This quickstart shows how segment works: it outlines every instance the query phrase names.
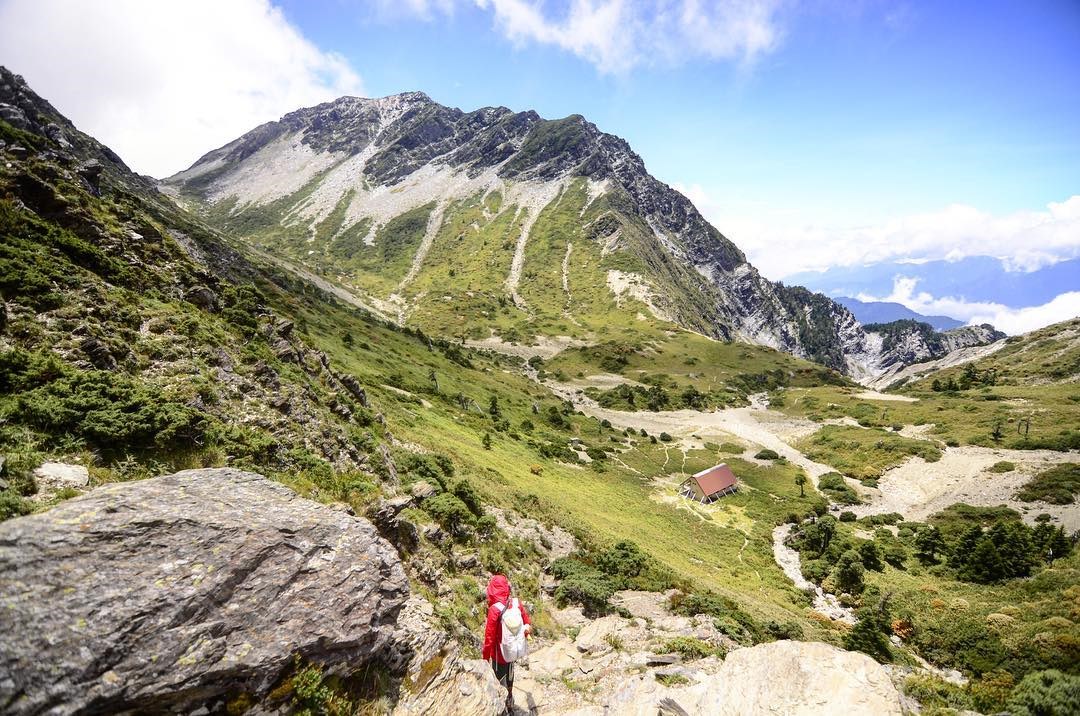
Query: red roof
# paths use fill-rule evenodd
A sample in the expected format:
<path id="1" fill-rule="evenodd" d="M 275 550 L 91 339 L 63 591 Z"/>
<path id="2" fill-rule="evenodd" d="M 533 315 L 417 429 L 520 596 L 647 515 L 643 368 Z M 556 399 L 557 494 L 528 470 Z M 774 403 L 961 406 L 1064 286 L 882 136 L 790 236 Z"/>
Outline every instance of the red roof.
<path id="1" fill-rule="evenodd" d="M 720 464 L 698 473 L 692 476 L 704 495 L 711 495 L 729 488 L 735 485 L 737 481 L 735 476 L 730 467 L 725 464 Z"/>

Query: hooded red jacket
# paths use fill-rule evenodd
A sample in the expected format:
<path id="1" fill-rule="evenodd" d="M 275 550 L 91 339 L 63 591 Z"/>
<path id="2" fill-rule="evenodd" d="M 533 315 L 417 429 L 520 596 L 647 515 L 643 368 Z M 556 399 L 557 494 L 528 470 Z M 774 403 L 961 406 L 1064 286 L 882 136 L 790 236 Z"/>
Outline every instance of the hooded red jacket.
<path id="1" fill-rule="evenodd" d="M 508 663 L 502 658 L 499 647 L 502 637 L 501 611 L 495 605 L 500 603 L 508 607 L 510 603 L 510 585 L 508 579 L 502 575 L 495 575 L 489 582 L 487 589 L 488 608 L 482 654 L 482 658 L 488 661 L 495 661 L 500 664 Z M 531 621 L 524 604 L 519 601 L 519 605 L 525 627 L 526 637 L 531 633 Z"/>

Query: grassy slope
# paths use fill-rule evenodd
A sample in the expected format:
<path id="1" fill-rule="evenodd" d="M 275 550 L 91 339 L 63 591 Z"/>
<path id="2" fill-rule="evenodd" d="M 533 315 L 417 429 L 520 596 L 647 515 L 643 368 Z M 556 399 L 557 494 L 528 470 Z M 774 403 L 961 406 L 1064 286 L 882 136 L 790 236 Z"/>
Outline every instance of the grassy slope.
<path id="1" fill-rule="evenodd" d="M 971 364 L 939 371 L 901 389 L 899 393 L 918 402 L 879 401 L 860 398 L 858 389 L 827 387 L 787 390 L 774 405 L 789 414 L 821 419 L 849 416 L 870 427 L 888 427 L 895 424 L 934 424 L 931 435 L 944 442 L 1021 449 L 1077 449 L 1080 445 L 1080 390 L 1076 377 L 1080 370 L 1080 319 L 1074 319 L 1013 339 L 998 352 Z M 977 381 L 968 388 L 954 391 L 933 391 L 933 383 L 945 384 L 950 378 L 959 383 L 965 372 L 973 369 L 980 376 L 993 376 L 993 386 Z M 1031 421 L 1026 436 L 1022 421 Z M 994 437 L 995 427 L 1000 428 L 1000 439 Z"/>
<path id="2" fill-rule="evenodd" d="M 350 372 L 360 376 L 384 414 L 394 436 L 450 455 L 484 497 L 564 526 L 598 544 L 627 538 L 695 584 L 727 594 L 754 616 L 779 620 L 795 618 L 812 627 L 801 608 L 802 600 L 772 561 L 770 534 L 774 524 L 792 511 L 806 512 L 814 497 L 799 498 L 791 466 L 739 466 L 750 488 L 726 502 L 750 538 L 743 550 L 744 533 L 652 500 L 654 488 L 645 479 L 681 469 L 692 473 L 725 457 L 705 450 L 689 454 L 683 468 L 681 453 L 666 461 L 664 445 L 638 439 L 636 446 L 622 445 L 618 458 L 638 472 L 612 465 L 602 472 L 541 457 L 528 439 L 564 444 L 571 435 L 581 436 L 587 444 L 611 446 L 611 436 L 624 440 L 622 433 L 606 429 L 598 438 L 596 421 L 573 415 L 569 432 L 549 428 L 530 408 L 535 401 L 544 409 L 559 404 L 543 389 L 517 374 L 505 358 L 474 358 L 475 369 L 462 368 L 414 338 L 367 321 L 352 310 L 293 292 L 271 294 L 281 311 L 297 316 L 312 341 Z M 501 411 L 514 429 L 527 419 L 537 425 L 530 436 L 518 430 L 518 439 L 493 430 L 492 419 L 474 408 L 462 411 L 455 398 L 460 391 L 485 408 L 492 394 L 498 396 Z M 484 432 L 493 435 L 492 450 L 485 450 L 481 442 Z M 413 398 L 381 386 L 391 382 L 412 394 Z M 354 346 L 348 349 L 341 340 L 344 333 L 353 335 Z M 440 385 L 437 394 L 429 375 L 433 369 Z M 539 475 L 529 469 L 535 465 L 541 468 Z"/>

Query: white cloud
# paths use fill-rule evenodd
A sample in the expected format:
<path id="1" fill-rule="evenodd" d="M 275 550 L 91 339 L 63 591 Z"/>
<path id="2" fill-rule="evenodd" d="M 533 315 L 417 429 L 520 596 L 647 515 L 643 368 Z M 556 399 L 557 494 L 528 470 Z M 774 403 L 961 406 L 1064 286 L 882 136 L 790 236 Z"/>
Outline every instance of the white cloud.
<path id="1" fill-rule="evenodd" d="M 32 87 L 84 130 L 116 150 L 134 170 L 161 177 L 185 168 L 205 152 L 287 112 L 344 95 L 363 93 L 360 78 L 343 58 L 313 46 L 268 0 L 107 0 L 99 3 L 55 0 L 0 0 L 0 61 L 25 77 Z"/>
<path id="2" fill-rule="evenodd" d="M 551 12 L 545 2 L 534 0 L 472 0 L 476 6 L 492 13 L 497 29 L 513 42 L 523 44 L 532 42 L 554 46 L 574 54 L 596 66 L 602 73 L 623 73 L 636 67 L 662 64 L 675 65 L 691 59 L 732 60 L 748 63 L 779 46 L 782 34 L 777 17 L 782 0 L 572 0 L 559 11 Z M 437 10 L 449 14 L 453 9 L 453 0 L 407 0 L 399 9 L 429 20 Z"/>
<path id="3" fill-rule="evenodd" d="M 778 279 L 803 271 L 819 271 L 836 266 L 861 266 L 887 261 L 923 262 L 933 260 L 957 260 L 972 256 L 991 256 L 1000 259 L 1005 270 L 1030 272 L 1063 260 L 1080 257 L 1080 194 L 1047 205 L 1045 210 L 996 215 L 957 203 L 936 211 L 903 217 L 874 225 L 854 227 L 828 226 L 807 222 L 791 212 L 768 206 L 755 207 L 749 212 L 733 213 L 698 184 L 687 187 L 675 184 L 713 224 L 745 251 L 749 259 L 768 277 Z"/>
<path id="4" fill-rule="evenodd" d="M 915 291 L 919 280 L 915 277 L 895 276 L 891 294 L 883 297 L 861 294 L 856 298 L 863 301 L 885 301 L 899 303 L 914 311 L 926 315 L 947 315 L 966 322 L 970 325 L 988 323 L 1009 334 L 1025 333 L 1048 325 L 1080 316 L 1080 291 L 1065 292 L 1043 305 L 1018 308 L 1012 308 L 993 302 L 970 302 L 955 297 L 935 297 L 928 293 Z"/>

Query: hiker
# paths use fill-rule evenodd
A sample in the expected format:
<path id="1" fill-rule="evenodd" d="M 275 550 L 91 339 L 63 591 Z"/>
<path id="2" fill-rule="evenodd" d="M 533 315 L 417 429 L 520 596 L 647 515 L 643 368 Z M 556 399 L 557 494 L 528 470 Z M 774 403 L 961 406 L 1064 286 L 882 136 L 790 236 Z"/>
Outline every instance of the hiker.
<path id="1" fill-rule="evenodd" d="M 531 631 L 530 618 L 523 604 L 515 597 L 511 597 L 511 586 L 506 576 L 497 573 L 490 579 L 487 588 L 488 609 L 482 653 L 482 658 L 491 663 L 497 680 L 508 690 L 506 712 L 513 713 L 513 702 L 514 663 L 524 657 L 527 652 L 526 639 Z"/>

